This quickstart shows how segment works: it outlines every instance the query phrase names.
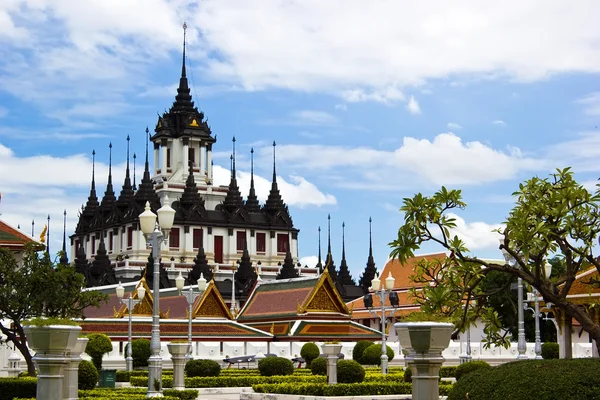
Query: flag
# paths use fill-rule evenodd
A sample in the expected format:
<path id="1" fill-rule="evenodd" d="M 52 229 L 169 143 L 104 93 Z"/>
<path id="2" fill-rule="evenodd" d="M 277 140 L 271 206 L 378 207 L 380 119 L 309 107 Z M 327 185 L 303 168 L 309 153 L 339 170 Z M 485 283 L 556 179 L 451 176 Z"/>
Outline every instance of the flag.
<path id="1" fill-rule="evenodd" d="M 45 243 L 46 239 L 47 225 L 45 225 L 40 235 L 40 241 L 41 243 Z"/>

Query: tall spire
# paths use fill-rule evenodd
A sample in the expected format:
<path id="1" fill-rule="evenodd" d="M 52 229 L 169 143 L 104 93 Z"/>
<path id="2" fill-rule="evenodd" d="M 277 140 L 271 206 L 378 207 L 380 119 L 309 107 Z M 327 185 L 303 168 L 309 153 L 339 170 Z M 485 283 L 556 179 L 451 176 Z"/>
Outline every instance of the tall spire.
<path id="1" fill-rule="evenodd" d="M 374 279 L 376 272 L 375 264 L 373 256 L 372 247 L 372 219 L 370 216 L 369 221 L 369 254 L 365 269 L 359 281 L 359 285 L 365 293 L 367 293 L 371 284 L 372 279 Z"/>
<path id="2" fill-rule="evenodd" d="M 67 213 L 65 208 L 63 215 L 63 237 L 62 252 L 59 260 L 60 264 L 67 265 L 68 265 L 68 259 L 66 253 L 66 217 Z"/>
<path id="3" fill-rule="evenodd" d="M 46 251 L 49 256 L 50 253 L 49 245 L 50 241 L 50 217 L 49 213 L 47 217 L 47 221 L 46 240 Z"/>
<path id="4" fill-rule="evenodd" d="M 257 274 L 255 270 L 252 265 L 247 246 L 247 236 L 245 231 L 244 242 L 244 247 L 241 259 L 240 260 L 239 265 L 235 274 L 236 287 L 240 287 L 242 291 L 247 292 L 251 288 L 252 284 L 257 280 Z M 236 293 L 237 291 L 240 289 L 236 289 Z"/>
<path id="5" fill-rule="evenodd" d="M 188 164 L 188 174 L 184 191 L 180 199 L 180 204 L 186 209 L 190 209 L 196 205 L 200 207 L 204 212 L 204 199 L 200 195 L 198 191 L 198 187 L 196 186 L 193 171 L 193 162 L 190 160 Z M 194 277 L 196 281 L 199 277 L 200 271 L 197 276 Z M 205 274 L 205 278 L 208 279 L 206 272 Z"/>
<path id="6" fill-rule="evenodd" d="M 154 189 L 153 183 L 150 177 L 148 155 L 148 143 L 150 138 L 148 126 L 145 130 L 146 145 L 145 148 L 145 160 L 143 176 L 135 196 L 136 202 L 140 209 L 144 208 L 146 201 L 150 202 L 151 209 L 156 212 L 160 207 L 160 201 Z"/>
<path id="7" fill-rule="evenodd" d="M 295 267 L 289 246 L 288 246 L 285 257 L 284 262 L 276 278 L 277 279 L 287 279 L 299 277 L 299 274 Z"/>
<path id="8" fill-rule="evenodd" d="M 126 139 L 127 141 L 127 151 L 126 172 L 124 182 L 118 201 L 120 207 L 125 208 L 129 206 L 130 202 L 134 195 L 134 191 L 131 184 L 129 163 L 130 147 L 130 136 L 128 135 Z"/>
<path id="9" fill-rule="evenodd" d="M 136 185 L 136 153 L 134 153 L 133 156 L 133 190 L 135 191 L 137 190 Z"/>
<path id="10" fill-rule="evenodd" d="M 231 165 L 231 176 L 230 183 L 228 189 L 227 194 L 223 202 L 223 208 L 228 212 L 232 212 L 239 208 L 243 208 L 244 204 L 243 199 L 238 187 L 236 178 L 235 159 L 235 143 L 236 141 L 235 136 L 232 139 L 233 152 L 230 157 Z"/>
<path id="11" fill-rule="evenodd" d="M 176 100 L 173 104 L 172 111 L 181 112 L 181 111 L 188 112 L 194 111 L 194 104 L 191 97 L 186 74 L 186 37 L 187 25 L 185 22 L 183 25 L 184 36 L 183 34 L 183 47 L 182 66 L 182 70 L 178 89 L 177 90 Z"/>
<path id="12" fill-rule="evenodd" d="M 181 77 L 186 77 L 186 52 L 185 54 L 186 48 L 186 35 L 187 25 L 184 21 L 183 27 L 182 25 L 184 31 L 183 44 L 183 49 L 182 66 L 182 70 Z"/>
<path id="13" fill-rule="evenodd" d="M 273 141 L 273 182 L 276 182 L 276 143 L 277 142 Z"/>
<path id="14" fill-rule="evenodd" d="M 276 156 L 276 143 L 277 142 L 273 141 L 273 176 L 271 189 L 265 204 L 264 209 L 268 212 L 277 213 L 278 211 L 287 210 L 287 208 L 280 194 L 277 183 L 276 176 L 276 162 L 275 164 Z"/>
<path id="15" fill-rule="evenodd" d="M 323 268 L 322 264 L 321 251 L 321 228 L 319 225 L 318 230 L 318 262 L 316 266 L 320 274 L 321 273 L 322 273 Z"/>
<path id="16" fill-rule="evenodd" d="M 337 280 L 337 276 L 336 269 L 333 259 L 331 249 L 331 218 L 329 213 L 328 216 L 328 250 L 326 258 L 325 265 L 332 279 L 335 281 Z"/>
<path id="17" fill-rule="evenodd" d="M 346 261 L 345 252 L 345 224 L 343 221 L 342 226 L 342 259 L 339 270 L 338 277 L 338 281 L 343 285 L 354 285 L 354 282 L 352 278 Z"/>
<path id="18" fill-rule="evenodd" d="M 206 281 L 210 281 L 213 277 L 213 273 L 211 270 L 207 260 L 203 245 L 203 239 L 199 242 L 199 247 L 197 255 L 194 259 L 194 264 L 191 270 L 188 275 L 188 282 L 191 284 L 196 284 L 202 273 Z"/>
<path id="19" fill-rule="evenodd" d="M 95 184 L 95 149 L 92 152 L 92 176 L 90 192 L 85 206 L 82 209 L 75 231 L 80 234 L 85 232 L 86 233 L 93 219 L 97 209 L 99 205 Z M 33 234 L 33 221 L 32 223 L 32 236 Z"/>
<path id="20" fill-rule="evenodd" d="M 250 189 L 249 194 L 245 203 L 246 210 L 250 212 L 258 212 L 260 209 L 259 203 L 256 194 L 254 183 L 254 151 L 251 147 L 251 172 Z"/>
<path id="21" fill-rule="evenodd" d="M 105 193 L 101 202 L 101 207 L 103 212 L 110 213 L 112 206 L 116 200 L 116 199 L 112 183 L 112 143 L 109 143 L 109 166 L 108 181 Z"/>

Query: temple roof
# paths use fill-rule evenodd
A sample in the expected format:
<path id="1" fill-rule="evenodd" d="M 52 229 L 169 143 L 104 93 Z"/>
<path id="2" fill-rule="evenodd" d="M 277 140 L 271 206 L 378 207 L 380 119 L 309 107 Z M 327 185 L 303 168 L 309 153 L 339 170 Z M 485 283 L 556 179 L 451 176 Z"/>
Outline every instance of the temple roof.
<path id="1" fill-rule="evenodd" d="M 33 243 L 43 247 L 43 245 L 38 242 L 30 236 L 23 233 L 18 230 L 0 219 L 0 248 L 7 248 L 11 250 L 17 251 L 21 251 L 25 249 L 25 245 L 29 243 Z"/>

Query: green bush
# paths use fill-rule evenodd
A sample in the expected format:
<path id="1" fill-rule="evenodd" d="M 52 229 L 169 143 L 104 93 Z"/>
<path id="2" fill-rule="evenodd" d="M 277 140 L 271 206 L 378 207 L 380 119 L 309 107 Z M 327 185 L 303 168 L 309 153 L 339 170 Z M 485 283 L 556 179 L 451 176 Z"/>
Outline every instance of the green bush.
<path id="1" fill-rule="evenodd" d="M 107 335 L 98 333 L 93 333 L 88 335 L 87 334 L 88 342 L 85 351 L 91 357 L 95 367 L 99 372 L 102 368 L 102 361 L 103 355 L 113 350 L 111 339 Z"/>
<path id="2" fill-rule="evenodd" d="M 326 375 L 327 373 L 327 362 L 326 358 L 322 357 L 318 357 L 317 359 L 313 360 L 310 366 L 310 369 L 313 375 Z"/>
<path id="3" fill-rule="evenodd" d="M 37 379 L 32 377 L 25 377 L 23 378 L 0 378 L 0 400 L 11 400 L 15 397 L 36 397 L 37 383 Z"/>
<path id="4" fill-rule="evenodd" d="M 407 366 L 405 370 L 404 369 L 404 374 L 403 378 L 404 382 L 411 383 L 412 383 L 412 372 L 411 368 Z"/>
<path id="5" fill-rule="evenodd" d="M 258 364 L 259 371 L 261 376 L 289 375 L 293 375 L 294 369 L 292 361 L 286 358 L 278 357 L 269 357 L 260 360 Z"/>
<path id="6" fill-rule="evenodd" d="M 186 363 L 185 368 L 185 372 L 186 376 L 191 377 L 215 377 L 220 375 L 221 368 L 218 362 L 211 360 L 204 359 L 200 360 L 191 360 Z"/>
<path id="7" fill-rule="evenodd" d="M 322 383 L 326 381 L 326 377 L 309 375 L 301 376 L 296 375 L 280 376 L 271 376 L 250 375 L 246 376 L 230 376 L 208 377 L 204 377 L 184 378 L 185 388 L 204 388 L 227 387 L 249 387 L 256 384 L 271 383 Z M 134 387 L 148 387 L 148 377 L 130 377 L 130 384 Z M 172 387 L 172 377 L 163 375 L 163 387 L 168 388 Z"/>
<path id="8" fill-rule="evenodd" d="M 381 344 L 373 344 L 364 350 L 361 359 L 361 364 L 366 365 L 381 365 Z M 394 358 L 395 354 L 391 347 L 386 345 L 387 354 L 388 358 L 388 363 Z"/>
<path id="9" fill-rule="evenodd" d="M 463 376 L 476 370 L 483 369 L 488 369 L 492 367 L 486 362 L 477 360 L 475 361 L 466 362 L 457 366 L 455 374 L 455 377 L 457 381 Z"/>
<path id="10" fill-rule="evenodd" d="M 148 367 L 148 360 L 151 355 L 151 349 L 150 347 L 151 341 L 147 339 L 133 339 L 132 342 L 132 348 L 133 368 Z M 125 345 L 124 357 L 127 358 L 129 344 Z"/>
<path id="11" fill-rule="evenodd" d="M 455 379 L 457 366 L 443 366 L 440 368 L 440 372 L 439 374 L 441 378 L 449 378 L 451 377 Z"/>
<path id="12" fill-rule="evenodd" d="M 362 340 L 357 342 L 353 349 L 352 354 L 352 359 L 362 364 L 361 362 L 361 358 L 365 349 L 369 347 L 375 343 L 366 340 Z"/>
<path id="13" fill-rule="evenodd" d="M 92 362 L 85 360 L 80 362 L 78 370 L 78 388 L 81 390 L 91 390 L 95 388 L 98 382 L 99 375 L 98 371 Z"/>
<path id="14" fill-rule="evenodd" d="M 302 348 L 300 354 L 301 356 L 306 362 L 307 367 L 309 367 L 311 363 L 314 359 L 318 358 L 320 354 L 320 350 L 318 346 L 311 342 L 309 343 L 305 343 Z"/>
<path id="15" fill-rule="evenodd" d="M 600 364 L 600 359 L 555 359 L 551 360 L 524 360 L 504 364 L 485 370 L 476 371 L 465 376 L 456 383 L 447 400 L 464 400 L 468 392 L 470 400 L 502 400 L 506 399 L 517 400 L 554 400 L 558 399 L 579 400 L 600 400 L 600 375 L 598 371 Z"/>
<path id="16" fill-rule="evenodd" d="M 365 371 L 363 367 L 357 361 L 351 360 L 337 360 L 337 383 L 359 383 L 364 381 L 365 375 Z"/>
<path id="17" fill-rule="evenodd" d="M 541 355 L 543 359 L 558 359 L 559 357 L 559 345 L 558 343 L 550 342 L 546 342 L 542 344 L 541 349 Z"/>
<path id="18" fill-rule="evenodd" d="M 412 390 L 412 385 L 404 382 L 364 382 L 362 383 L 328 385 L 325 383 L 288 383 L 266 384 L 257 384 L 252 386 L 255 393 L 264 393 L 293 394 L 303 396 L 374 396 L 389 395 L 410 394 Z M 445 396 L 450 392 L 452 385 L 442 383 L 439 386 L 440 395 Z"/>

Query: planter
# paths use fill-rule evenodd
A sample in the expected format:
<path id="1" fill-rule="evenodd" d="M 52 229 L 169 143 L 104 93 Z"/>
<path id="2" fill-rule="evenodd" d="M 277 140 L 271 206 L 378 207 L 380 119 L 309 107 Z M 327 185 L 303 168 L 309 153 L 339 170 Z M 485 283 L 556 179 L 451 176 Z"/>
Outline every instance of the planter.
<path id="1" fill-rule="evenodd" d="M 177 342 L 167 344 L 168 351 L 171 355 L 173 366 L 173 389 L 180 390 L 185 390 L 184 375 L 184 371 L 186 359 L 190 352 L 191 348 L 190 343 Z"/>
<path id="2" fill-rule="evenodd" d="M 70 361 L 70 354 L 75 348 L 77 344 L 78 335 L 82 327 L 69 325 L 59 325 L 39 326 L 32 325 L 23 327 L 26 335 L 28 346 L 37 353 L 32 358 L 39 371 L 38 377 L 36 398 L 39 400 L 62 400 L 65 392 L 65 378 L 64 380 L 65 369 L 68 365 Z"/>
<path id="3" fill-rule="evenodd" d="M 405 356 L 406 361 L 412 372 L 412 392 L 414 400 L 439 400 L 439 370 L 444 360 L 441 353 L 448 347 L 454 327 L 452 323 L 432 322 L 408 322 L 406 323 L 396 323 L 394 326 Z"/>
<path id="4" fill-rule="evenodd" d="M 74 348 L 69 355 L 69 361 L 65 369 L 63 389 L 64 399 L 73 400 L 78 399 L 78 369 L 79 365 L 82 360 L 81 355 L 84 352 L 88 342 L 88 338 L 78 338 Z"/>
<path id="5" fill-rule="evenodd" d="M 323 352 L 327 358 L 327 368 L 328 384 L 330 385 L 337 384 L 337 361 L 342 348 L 342 344 L 323 344 L 321 347 Z"/>

